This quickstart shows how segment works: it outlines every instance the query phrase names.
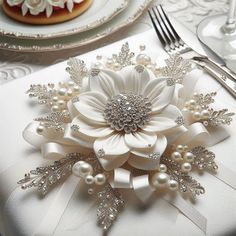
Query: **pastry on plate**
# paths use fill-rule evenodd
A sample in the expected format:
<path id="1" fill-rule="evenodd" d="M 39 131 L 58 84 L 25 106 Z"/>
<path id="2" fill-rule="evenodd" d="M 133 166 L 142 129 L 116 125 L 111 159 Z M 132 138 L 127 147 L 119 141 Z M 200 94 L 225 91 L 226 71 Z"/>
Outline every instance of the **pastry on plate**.
<path id="1" fill-rule="evenodd" d="M 42 25 L 52 24 L 64 22 L 72 19 L 78 16 L 84 12 L 91 6 L 92 0 L 3 0 L 3 4 L 2 4 L 4 12 L 10 17 L 16 20 L 24 23 Z"/>

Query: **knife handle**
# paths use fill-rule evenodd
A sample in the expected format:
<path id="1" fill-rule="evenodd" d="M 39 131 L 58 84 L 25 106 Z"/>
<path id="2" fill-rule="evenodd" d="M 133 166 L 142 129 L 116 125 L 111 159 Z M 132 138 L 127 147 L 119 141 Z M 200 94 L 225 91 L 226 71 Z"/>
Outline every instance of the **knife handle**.
<path id="1" fill-rule="evenodd" d="M 198 63 L 197 64 L 217 80 L 236 100 L 236 83 L 234 81 L 230 81 L 232 82 L 232 85 L 229 85 L 227 82 L 227 78 L 223 75 L 219 73 L 218 73 L 214 70 L 205 64 L 205 62 L 201 63 L 202 62 Z"/>
<path id="2" fill-rule="evenodd" d="M 227 71 L 227 69 L 223 67 L 209 58 L 205 56 L 196 56 L 191 59 L 198 61 L 203 62 L 205 62 L 207 64 L 211 65 L 212 66 L 216 69 L 221 73 L 223 74 L 233 81 L 236 82 L 236 77 L 231 74 L 231 73 Z"/>

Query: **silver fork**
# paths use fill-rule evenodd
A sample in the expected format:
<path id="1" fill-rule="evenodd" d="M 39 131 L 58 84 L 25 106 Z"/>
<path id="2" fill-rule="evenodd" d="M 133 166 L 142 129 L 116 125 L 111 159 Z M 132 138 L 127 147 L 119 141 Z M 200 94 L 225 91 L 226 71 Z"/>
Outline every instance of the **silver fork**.
<path id="1" fill-rule="evenodd" d="M 230 92 L 230 94 L 236 98 L 236 78 L 220 65 L 205 56 L 201 55 L 195 51 L 184 42 L 180 37 L 174 28 L 167 15 L 163 9 L 161 5 L 159 5 L 148 10 L 148 12 L 155 30 L 160 41 L 165 51 L 170 55 L 177 53 L 181 54 L 185 58 L 187 58 L 195 61 L 200 67 L 204 69 L 218 81 L 225 88 Z"/>

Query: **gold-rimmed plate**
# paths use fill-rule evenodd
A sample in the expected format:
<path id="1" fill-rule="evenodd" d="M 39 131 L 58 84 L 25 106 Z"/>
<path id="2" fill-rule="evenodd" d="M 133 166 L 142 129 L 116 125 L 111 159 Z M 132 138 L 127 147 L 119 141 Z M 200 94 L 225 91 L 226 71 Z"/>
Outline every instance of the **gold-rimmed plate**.
<path id="1" fill-rule="evenodd" d="M 6 16 L 0 6 L 0 35 L 9 37 L 27 39 L 50 39 L 58 37 L 62 37 L 80 33 L 97 27 L 107 22 L 127 7 L 128 3 L 128 0 L 94 0 L 92 4 L 88 10 L 78 17 L 72 20 L 58 24 L 48 25 L 36 25 L 24 24 L 16 21 Z"/>
<path id="2" fill-rule="evenodd" d="M 54 51 L 68 49 L 86 45 L 107 36 L 132 23 L 138 18 L 151 2 L 153 0 L 129 0 L 128 6 L 121 13 L 116 16 L 111 20 L 92 30 L 86 31 L 81 33 L 68 36 L 64 37 L 60 37 L 49 39 L 42 39 L 38 40 L 34 39 L 27 39 L 8 37 L 0 34 L 0 48 L 14 51 L 35 52 L 39 52 Z"/>

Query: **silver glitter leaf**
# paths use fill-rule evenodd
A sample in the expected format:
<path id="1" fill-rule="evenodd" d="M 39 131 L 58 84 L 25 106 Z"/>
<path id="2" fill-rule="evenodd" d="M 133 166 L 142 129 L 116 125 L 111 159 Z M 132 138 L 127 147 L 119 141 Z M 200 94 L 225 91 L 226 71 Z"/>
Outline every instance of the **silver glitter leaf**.
<path id="1" fill-rule="evenodd" d="M 233 120 L 232 117 L 233 116 L 236 114 L 232 112 L 228 112 L 228 109 L 224 109 L 217 111 L 216 111 L 211 108 L 211 109 L 208 110 L 210 114 L 210 117 L 208 119 L 208 124 L 212 126 L 225 125 L 230 125 L 231 121 Z"/>
<path id="2" fill-rule="evenodd" d="M 184 77 L 190 70 L 191 72 L 191 64 L 189 60 L 184 59 L 178 54 L 173 54 L 175 55 L 171 55 L 170 58 L 169 58 L 165 60 L 167 66 L 160 68 L 160 75 L 166 77 L 170 77 L 174 79 L 175 83 L 182 83 Z"/>
<path id="3" fill-rule="evenodd" d="M 71 120 L 70 115 L 68 111 L 63 111 L 65 112 L 52 112 L 49 114 L 43 117 L 36 118 L 33 120 L 41 122 L 46 129 L 52 129 L 59 132 L 63 132 L 64 130 L 64 125 L 65 123 L 69 123 Z"/>
<path id="4" fill-rule="evenodd" d="M 82 85 L 82 80 L 88 73 L 88 69 L 87 71 L 86 65 L 83 60 L 82 60 L 75 58 L 70 58 L 68 61 L 68 68 L 67 66 L 66 71 L 70 74 L 70 78 L 77 84 L 81 87 Z"/>
<path id="5" fill-rule="evenodd" d="M 194 162 L 191 164 L 201 170 L 206 170 L 215 171 L 218 167 L 215 162 L 214 159 L 215 159 L 215 155 L 213 152 L 209 151 L 204 147 L 200 146 L 196 146 L 198 147 L 195 147 L 190 151 L 195 155 Z"/>
<path id="6" fill-rule="evenodd" d="M 102 191 L 101 191 L 97 194 L 99 202 L 99 204 L 97 210 L 98 223 L 104 230 L 108 230 L 111 226 L 113 222 L 116 218 L 120 211 L 124 206 L 124 201 L 121 196 L 119 192 L 111 187 L 110 184 L 107 184 Z"/>
<path id="7" fill-rule="evenodd" d="M 51 102 L 51 98 L 53 95 L 53 90 L 55 87 L 55 85 L 51 83 L 47 84 L 49 85 L 34 84 L 30 85 L 30 89 L 25 92 L 30 95 L 28 96 L 30 97 L 34 97 L 38 98 L 38 103 L 41 104 L 49 104 L 50 100 Z"/>
<path id="8" fill-rule="evenodd" d="M 132 52 L 130 50 L 128 42 L 126 42 L 126 43 L 122 45 L 121 50 L 118 54 L 113 54 L 112 56 L 112 60 L 116 63 L 118 63 L 121 67 L 122 68 L 129 65 L 132 65 L 132 58 L 133 58 L 135 54 Z"/>
<path id="9" fill-rule="evenodd" d="M 171 159 L 166 157 L 162 157 L 161 160 L 161 164 L 165 164 L 167 167 L 167 172 L 170 176 L 170 178 L 177 181 L 179 185 L 179 191 L 183 193 L 188 193 L 194 199 L 197 197 L 195 196 L 205 193 L 205 191 L 201 184 L 199 183 L 193 178 L 186 173 L 183 172 L 182 173 L 180 164 L 176 163 L 175 161 Z"/>
<path id="10" fill-rule="evenodd" d="M 70 154 L 65 158 L 59 159 L 61 160 L 56 161 L 51 165 L 43 167 L 37 167 L 35 170 L 31 170 L 29 173 L 25 174 L 25 177 L 19 181 L 17 183 L 24 189 L 35 187 L 36 187 L 41 194 L 44 195 L 48 192 L 50 186 L 56 183 L 63 178 L 67 176 L 71 173 L 72 166 L 78 161 L 84 158 L 81 156 L 83 155 L 75 153 L 77 154 Z"/>

